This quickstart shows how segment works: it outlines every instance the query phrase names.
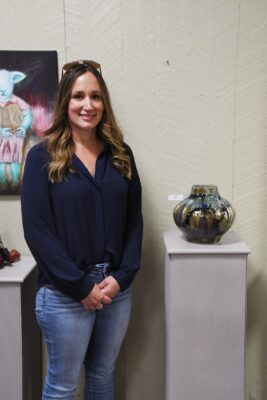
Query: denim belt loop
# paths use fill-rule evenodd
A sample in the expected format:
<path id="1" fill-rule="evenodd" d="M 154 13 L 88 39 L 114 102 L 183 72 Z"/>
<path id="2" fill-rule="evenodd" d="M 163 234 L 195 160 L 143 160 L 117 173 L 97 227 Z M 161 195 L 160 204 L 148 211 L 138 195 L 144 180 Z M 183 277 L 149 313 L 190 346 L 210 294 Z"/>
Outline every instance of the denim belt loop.
<path id="1" fill-rule="evenodd" d="M 102 269 L 103 275 L 105 275 L 109 274 L 111 270 L 111 266 L 110 263 L 104 263 L 103 266 L 103 271 Z"/>

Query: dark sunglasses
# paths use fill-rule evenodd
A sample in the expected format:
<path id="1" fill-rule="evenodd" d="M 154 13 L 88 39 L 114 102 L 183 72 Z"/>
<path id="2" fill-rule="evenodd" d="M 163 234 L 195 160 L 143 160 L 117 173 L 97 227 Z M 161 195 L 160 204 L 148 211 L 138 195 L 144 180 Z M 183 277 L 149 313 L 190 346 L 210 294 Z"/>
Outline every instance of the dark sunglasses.
<path id="1" fill-rule="evenodd" d="M 82 66 L 83 65 L 92 67 L 97 70 L 98 70 L 101 75 L 102 75 L 101 68 L 100 64 L 94 61 L 90 60 L 78 60 L 76 61 L 70 62 L 65 64 L 62 68 L 62 76 L 66 73 L 72 70 L 78 66 Z"/>

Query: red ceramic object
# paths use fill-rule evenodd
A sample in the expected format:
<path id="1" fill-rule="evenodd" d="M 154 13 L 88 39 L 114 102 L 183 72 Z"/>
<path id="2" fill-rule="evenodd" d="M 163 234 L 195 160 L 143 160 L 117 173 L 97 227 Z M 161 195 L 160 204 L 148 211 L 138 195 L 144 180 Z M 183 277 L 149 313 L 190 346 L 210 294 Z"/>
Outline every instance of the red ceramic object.
<path id="1" fill-rule="evenodd" d="M 13 249 L 9 251 L 9 255 L 7 259 L 8 262 L 12 263 L 20 260 L 21 255 L 20 254 L 16 249 Z"/>

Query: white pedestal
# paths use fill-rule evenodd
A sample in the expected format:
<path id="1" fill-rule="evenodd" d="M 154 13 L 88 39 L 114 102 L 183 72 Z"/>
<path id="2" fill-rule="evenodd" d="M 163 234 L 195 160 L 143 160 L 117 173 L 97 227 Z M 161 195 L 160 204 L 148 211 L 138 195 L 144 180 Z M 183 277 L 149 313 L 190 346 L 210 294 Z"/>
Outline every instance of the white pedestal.
<path id="1" fill-rule="evenodd" d="M 166 400 L 244 400 L 244 360 L 245 338 L 246 304 L 246 269 L 247 255 L 251 252 L 244 242 L 232 231 L 225 234 L 219 243 L 208 245 L 189 243 L 178 230 L 163 233 L 166 250 L 165 292 L 166 326 Z"/>
<path id="2" fill-rule="evenodd" d="M 15 263 L 0 270 L 0 400 L 36 400 L 41 398 L 41 337 L 39 329 L 36 323 L 34 314 L 35 292 L 35 262 L 32 256 L 23 256 L 21 261 Z"/>

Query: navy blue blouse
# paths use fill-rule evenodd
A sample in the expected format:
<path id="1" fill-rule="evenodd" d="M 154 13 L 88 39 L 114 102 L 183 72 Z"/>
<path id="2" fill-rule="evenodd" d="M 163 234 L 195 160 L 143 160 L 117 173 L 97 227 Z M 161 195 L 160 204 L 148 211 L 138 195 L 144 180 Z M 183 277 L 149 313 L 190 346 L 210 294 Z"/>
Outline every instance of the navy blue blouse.
<path id="1" fill-rule="evenodd" d="M 141 245 L 142 239 L 141 186 L 131 149 L 125 143 L 126 153 L 131 157 L 132 175 L 131 181 L 123 176 L 112 164 L 110 150 L 107 145 L 97 159 L 96 163 L 95 176 L 92 177 L 82 161 L 74 154 L 72 158 L 72 164 L 77 173 L 68 173 L 63 181 L 59 183 L 51 183 L 48 179 L 48 165 L 50 157 L 43 142 L 31 148 L 27 156 L 22 185 L 21 195 L 22 215 L 25 239 L 39 268 L 38 288 L 47 283 L 52 284 L 62 292 L 78 301 L 86 297 L 95 285 L 84 270 L 85 266 L 106 261 L 111 261 L 114 268 L 112 275 L 118 282 L 122 291 L 126 289 L 131 283 L 140 266 Z"/>

